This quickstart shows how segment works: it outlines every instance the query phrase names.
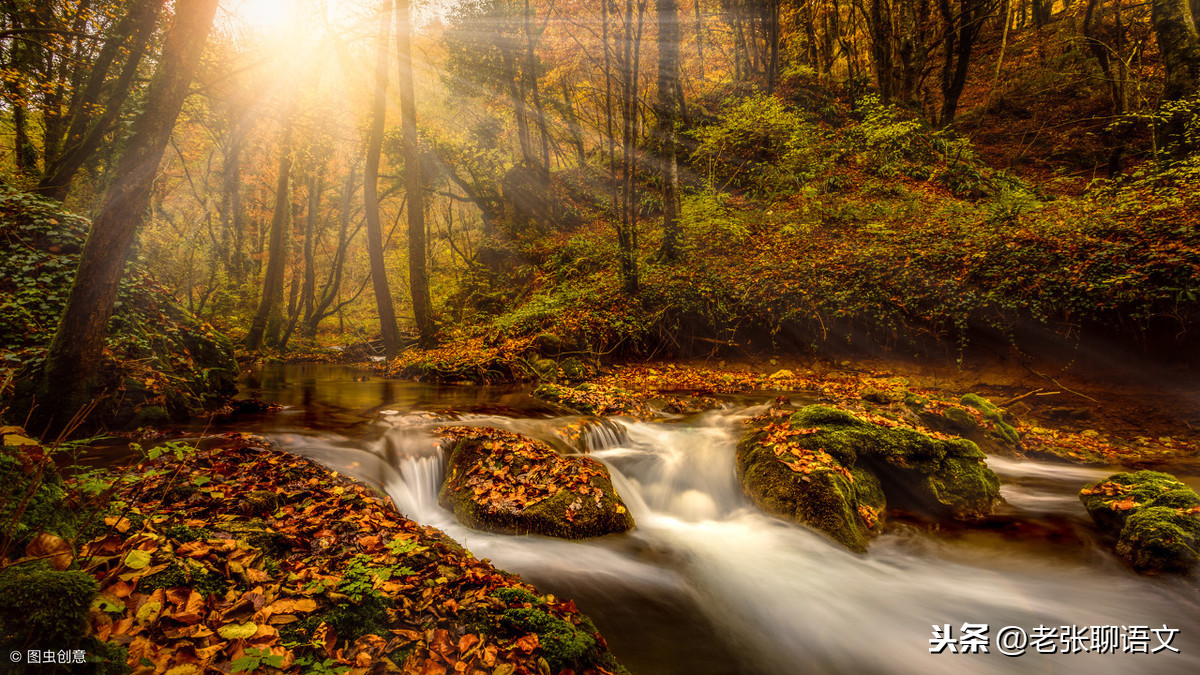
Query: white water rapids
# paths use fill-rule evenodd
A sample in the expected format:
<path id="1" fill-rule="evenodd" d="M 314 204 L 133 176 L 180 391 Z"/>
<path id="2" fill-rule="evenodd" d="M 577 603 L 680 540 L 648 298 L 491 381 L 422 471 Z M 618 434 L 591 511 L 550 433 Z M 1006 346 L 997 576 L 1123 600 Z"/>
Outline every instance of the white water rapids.
<path id="1" fill-rule="evenodd" d="M 1090 673 L 1200 673 L 1200 591 L 1185 581 L 1138 577 L 1092 542 L 1086 515 L 1075 496 L 1081 486 L 1110 472 L 1064 465 L 993 458 L 988 463 L 1001 477 L 1007 504 L 1000 514 L 1025 534 L 984 528 L 938 533 L 905 526 L 874 541 L 867 555 L 855 555 L 810 530 L 761 514 L 744 498 L 734 475 L 734 451 L 745 411 L 712 413 L 687 423 L 624 423 L 625 433 L 593 434 L 593 443 L 608 445 L 591 453 L 610 467 L 616 487 L 637 521 L 632 533 L 579 542 L 486 534 L 464 528 L 436 502 L 444 465 L 426 421 L 394 416 L 376 441 L 329 435 L 278 434 L 274 437 L 284 448 L 385 487 L 405 516 L 441 529 L 477 555 L 530 580 L 543 591 L 571 598 L 595 620 L 616 654 L 635 673 Z M 999 653 L 994 639 L 1001 627 L 1016 626 L 1031 634 L 1038 626 L 1139 626 L 1178 629 L 1167 648 L 1154 654 L 1034 653 L 1009 658 Z M 989 625 L 990 653 L 929 653 L 933 625 L 950 624 L 956 638 L 963 623 Z M 556 421 L 489 417 L 469 420 L 546 437 Z M 1160 647 L 1150 632 L 1148 647 Z"/>

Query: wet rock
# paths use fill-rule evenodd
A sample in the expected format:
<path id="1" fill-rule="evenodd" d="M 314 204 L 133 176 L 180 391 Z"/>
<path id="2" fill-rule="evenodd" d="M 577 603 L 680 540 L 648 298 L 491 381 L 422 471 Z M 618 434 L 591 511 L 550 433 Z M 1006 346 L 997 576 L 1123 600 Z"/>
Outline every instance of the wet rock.
<path id="1" fill-rule="evenodd" d="M 1136 570 L 1143 573 L 1193 573 L 1200 564 L 1200 495 L 1168 473 L 1145 471 L 1114 474 L 1108 478 L 1085 486 L 1080 492 L 1079 498 L 1099 528 L 1116 540 L 1116 553 Z"/>
<path id="2" fill-rule="evenodd" d="M 451 442 L 447 477 L 439 494 L 440 504 L 453 512 L 460 522 L 471 528 L 507 534 L 535 534 L 572 539 L 592 537 L 630 530 L 634 524 L 633 518 L 613 487 L 609 473 L 602 464 L 586 457 L 564 457 L 538 441 L 513 433 L 490 428 L 452 427 L 441 431 Z"/>
<path id="3" fill-rule="evenodd" d="M 960 398 L 957 404 L 952 403 L 935 407 L 928 406 L 928 401 L 910 404 L 921 424 L 935 431 L 961 437 L 971 441 L 987 452 L 1012 456 L 1019 455 L 1022 449 L 1018 432 L 1005 417 L 1005 412 L 976 394 L 967 394 Z"/>
<path id="4" fill-rule="evenodd" d="M 737 472 L 746 494 L 764 511 L 816 528 L 854 551 L 865 551 L 869 536 L 879 531 L 879 517 L 887 503 L 934 516 L 973 521 L 988 515 L 999 496 L 999 480 L 983 461 L 985 457 L 974 443 L 960 439 L 936 438 L 907 428 L 889 427 L 865 421 L 848 412 L 826 406 L 810 406 L 790 414 L 785 410 L 776 411 L 766 424 L 744 437 L 738 448 Z"/>

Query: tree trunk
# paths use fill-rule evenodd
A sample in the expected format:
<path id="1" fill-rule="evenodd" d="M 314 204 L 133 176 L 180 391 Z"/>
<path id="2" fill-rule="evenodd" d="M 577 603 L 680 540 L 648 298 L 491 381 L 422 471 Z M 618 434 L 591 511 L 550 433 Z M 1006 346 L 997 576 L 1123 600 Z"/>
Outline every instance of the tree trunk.
<path id="1" fill-rule="evenodd" d="M 163 0 L 145 0 L 133 6 L 118 25 L 100 53 L 82 92 L 74 98 L 66 120 L 69 124 L 60 148 L 46 146 L 47 160 L 44 175 L 35 192 L 59 201 L 65 198 L 72 179 L 85 162 L 99 150 L 133 86 L 138 70 L 163 4 Z M 114 60 L 122 52 L 128 52 L 120 74 L 111 85 L 113 90 L 107 101 L 101 104 L 99 99 L 108 81 L 108 71 Z M 97 117 L 93 111 L 98 106 L 102 110 Z"/>
<path id="2" fill-rule="evenodd" d="M 957 111 L 958 104 L 966 81 L 972 50 L 979 33 L 984 15 L 989 11 L 988 0 L 962 0 L 956 14 L 951 0 L 940 0 L 939 4 L 946 36 L 941 82 L 943 102 L 939 119 L 939 126 L 946 127 L 953 124 Z"/>
<path id="3" fill-rule="evenodd" d="M 869 15 L 872 54 L 875 65 L 876 78 L 881 97 L 884 102 L 891 102 L 894 94 L 893 28 L 889 7 L 881 0 L 871 0 Z M 945 4 L 951 0 L 942 0 Z"/>
<path id="4" fill-rule="evenodd" d="M 386 356 L 391 359 L 400 353 L 401 340 L 396 318 L 393 300 L 387 278 L 379 209 L 378 176 L 385 125 L 388 54 L 393 4 L 391 0 L 382 0 L 380 10 L 380 21 L 376 55 L 375 88 L 372 117 L 364 173 L 364 205 L 366 216 L 366 226 L 372 283 L 379 315 L 380 329 Z"/>
<path id="5" fill-rule="evenodd" d="M 1152 18 L 1165 70 L 1163 98 L 1167 100 L 1177 100 L 1189 97 L 1200 91 L 1200 33 L 1196 11 L 1187 0 L 1152 0 Z"/>
<path id="6" fill-rule="evenodd" d="M 353 197 L 355 189 L 355 172 L 352 167 L 347 173 L 346 180 L 343 187 L 339 218 L 339 226 L 338 243 L 327 279 L 322 290 L 319 294 L 320 299 L 316 302 L 312 316 L 307 319 L 304 334 L 308 337 L 315 337 L 321 321 L 337 311 L 328 309 L 340 295 L 341 282 L 343 277 L 346 255 L 352 235 L 349 234 L 349 225 L 351 217 Z"/>
<path id="7" fill-rule="evenodd" d="M 1193 100 L 1200 91 L 1200 34 L 1196 12 L 1200 7 L 1193 6 L 1188 0 L 1152 0 L 1152 18 L 1165 70 L 1162 101 L 1171 102 L 1193 98 L 1192 105 L 1170 108 L 1164 113 L 1165 118 L 1156 129 L 1156 144 L 1174 158 L 1179 159 L 1197 150 L 1195 139 L 1189 139 L 1186 129 L 1191 124 L 1200 104 Z"/>
<path id="8" fill-rule="evenodd" d="M 35 419 L 52 429 L 60 428 L 97 393 L 102 353 L 120 281 L 135 238 L 144 220 L 158 167 L 211 29 L 218 0 L 177 0 L 174 20 L 165 40 L 162 56 L 149 86 L 144 110 L 135 122 L 129 142 L 114 171 L 115 180 L 105 196 L 80 257 L 80 262 L 63 315 L 51 344 L 37 392 Z"/>
<path id="9" fill-rule="evenodd" d="M 660 160 L 663 209 L 663 237 L 659 254 L 664 260 L 674 261 L 680 257 L 680 227 L 678 215 L 679 205 L 679 184 L 676 130 L 678 120 L 679 58 L 679 44 L 680 36 L 677 0 L 655 0 L 658 22 L 658 59 L 656 111 Z"/>
<path id="10" fill-rule="evenodd" d="M 273 215 L 270 228 L 267 254 L 268 260 L 263 282 L 262 295 L 245 342 L 246 349 L 251 352 L 258 352 L 264 344 L 270 347 L 278 347 L 284 316 L 282 304 L 286 266 L 288 255 L 286 236 L 291 213 L 289 194 L 290 174 L 292 163 L 292 121 L 289 114 L 286 119 L 281 147 Z"/>
<path id="11" fill-rule="evenodd" d="M 423 179 L 417 126 L 411 43 L 411 12 L 409 0 L 400 0 L 397 15 L 397 33 L 400 75 L 399 79 L 403 153 L 405 161 L 409 250 L 409 272 L 413 309 L 421 346 L 428 347 L 435 343 L 429 283 L 426 265 L 426 237 L 424 215 Z"/>

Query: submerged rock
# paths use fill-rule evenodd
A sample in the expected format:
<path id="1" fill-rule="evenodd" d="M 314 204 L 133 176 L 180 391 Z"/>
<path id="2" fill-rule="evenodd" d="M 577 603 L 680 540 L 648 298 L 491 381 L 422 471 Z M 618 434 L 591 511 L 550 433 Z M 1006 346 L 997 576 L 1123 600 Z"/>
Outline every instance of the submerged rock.
<path id="1" fill-rule="evenodd" d="M 609 473 L 602 464 L 586 457 L 564 457 L 538 441 L 516 434 L 491 428 L 451 427 L 441 432 L 453 441 L 450 451 L 447 476 L 439 495 L 440 504 L 454 512 L 460 522 L 471 528 L 507 534 L 535 534 L 572 539 L 592 537 L 630 530 L 634 524 L 632 516 L 613 488 Z"/>
<path id="2" fill-rule="evenodd" d="M 865 551 L 869 536 L 878 532 L 880 515 L 887 503 L 936 516 L 967 520 L 985 517 L 999 497 L 999 480 L 984 462 L 984 455 L 973 442 L 960 439 L 937 438 L 905 428 L 890 427 L 865 421 L 848 412 L 825 406 L 809 406 L 789 415 L 785 410 L 774 413 L 774 419 L 746 436 L 738 447 L 737 472 L 746 494 L 764 511 L 816 528 L 852 550 Z"/>
<path id="3" fill-rule="evenodd" d="M 1166 473 L 1145 470 L 1135 472 L 1119 473 L 1084 487 L 1079 494 L 1080 500 L 1097 525 L 1110 536 L 1115 537 L 1117 554 L 1139 572 L 1148 573 L 1172 572 L 1177 573 L 1193 573 L 1200 562 L 1200 495 L 1185 484 Z"/>

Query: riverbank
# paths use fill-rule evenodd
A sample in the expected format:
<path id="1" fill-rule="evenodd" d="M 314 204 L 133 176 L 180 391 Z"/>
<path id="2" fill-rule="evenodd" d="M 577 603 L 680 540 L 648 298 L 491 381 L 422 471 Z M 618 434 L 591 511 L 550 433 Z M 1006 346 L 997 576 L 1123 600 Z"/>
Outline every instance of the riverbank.
<path id="1" fill-rule="evenodd" d="M 570 602 L 539 595 L 533 587 L 477 558 L 435 528 L 423 527 L 399 515 L 387 496 L 305 459 L 275 450 L 261 437 L 232 433 L 200 440 L 199 449 L 173 442 L 150 451 L 150 458 L 125 473 L 83 472 L 48 499 L 47 508 L 70 510 L 72 522 L 56 526 L 59 533 L 23 543 L 25 557 L 8 561 L 0 576 L 29 585 L 59 583 L 61 574 L 77 576 L 87 625 L 86 633 L 60 637 L 77 644 L 46 644 L 36 629 L 41 606 L 23 609 L 35 619 L 18 623 L 20 597 L 4 599 L 4 651 L 80 647 L 88 636 L 109 646 L 108 664 L 94 663 L 95 672 L 118 673 L 124 657 L 133 673 L 278 672 L 382 673 L 387 672 L 542 673 L 569 670 L 602 674 L 622 672 L 593 625 Z M 42 463 L 27 485 L 50 484 L 53 469 Z M 16 457 L 22 462 L 50 461 L 29 445 Z M 23 659 L 14 667 L 23 672 L 50 672 Z M 34 562 L 36 558 L 49 561 L 59 573 Z"/>

